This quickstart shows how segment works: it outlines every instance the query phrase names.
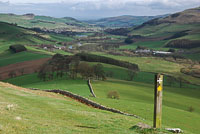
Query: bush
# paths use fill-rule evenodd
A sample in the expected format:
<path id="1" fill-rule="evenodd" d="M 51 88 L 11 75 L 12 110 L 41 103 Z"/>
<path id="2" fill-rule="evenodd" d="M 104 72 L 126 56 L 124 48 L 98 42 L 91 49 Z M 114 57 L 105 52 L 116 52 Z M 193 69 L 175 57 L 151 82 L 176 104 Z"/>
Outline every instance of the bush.
<path id="1" fill-rule="evenodd" d="M 11 50 L 16 53 L 24 51 L 28 50 L 24 47 L 26 46 L 20 45 L 12 45 L 8 48 Z"/>
<path id="2" fill-rule="evenodd" d="M 191 105 L 188 109 L 189 112 L 193 112 L 194 110 L 194 109 Z"/>
<path id="3" fill-rule="evenodd" d="M 119 93 L 116 91 L 109 91 L 107 95 L 108 98 L 115 99 L 119 99 Z"/>
<path id="4" fill-rule="evenodd" d="M 132 44 L 133 42 L 133 40 L 129 37 L 127 38 L 126 38 L 124 42 L 127 44 Z"/>

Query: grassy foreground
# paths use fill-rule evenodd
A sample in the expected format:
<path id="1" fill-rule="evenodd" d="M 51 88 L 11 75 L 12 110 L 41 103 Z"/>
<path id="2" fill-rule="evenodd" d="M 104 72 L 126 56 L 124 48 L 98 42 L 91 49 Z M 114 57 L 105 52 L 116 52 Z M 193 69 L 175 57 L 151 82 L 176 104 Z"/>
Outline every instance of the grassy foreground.
<path id="1" fill-rule="evenodd" d="M 80 95 L 86 97 L 106 106 L 112 107 L 128 113 L 135 114 L 143 118 L 152 125 L 153 115 L 153 95 L 154 89 L 153 84 L 122 80 L 118 79 L 109 79 L 105 81 L 92 81 L 92 85 L 97 98 L 90 97 L 90 93 L 86 81 L 79 79 L 75 80 L 67 79 L 56 79 L 58 80 L 44 82 L 39 80 L 35 73 L 30 75 L 26 75 L 6 80 L 11 83 L 25 87 L 31 88 L 50 89 L 60 89 L 69 91 Z M 200 119 L 200 90 L 197 88 L 191 88 L 187 87 L 181 88 L 164 86 L 163 105 L 163 127 L 182 128 L 186 134 L 196 133 L 200 131 L 199 127 Z M 120 98 L 119 100 L 111 99 L 107 98 L 107 93 L 110 91 L 118 91 Z M 190 109 L 191 108 L 194 110 L 190 111 Z"/>
<path id="2" fill-rule="evenodd" d="M 130 117 L 99 110 L 91 108 L 69 98 L 60 95 L 38 91 L 32 91 L 22 88 L 18 87 L 8 84 L 0 82 L 0 133 L 5 134 L 34 134 L 32 133 L 42 134 L 46 133 L 51 134 L 59 133 L 62 134 L 75 133 L 73 134 L 82 133 L 118 133 L 123 134 L 132 133 L 134 134 L 137 133 L 129 128 L 142 121 L 131 117 Z"/>

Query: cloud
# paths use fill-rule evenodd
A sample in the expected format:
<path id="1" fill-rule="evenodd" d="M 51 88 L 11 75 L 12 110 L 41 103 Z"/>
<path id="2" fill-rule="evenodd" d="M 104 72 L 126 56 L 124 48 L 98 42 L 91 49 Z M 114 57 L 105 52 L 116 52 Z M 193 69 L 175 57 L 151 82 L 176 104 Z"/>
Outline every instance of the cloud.
<path id="1" fill-rule="evenodd" d="M 79 18 L 96 18 L 112 16 L 127 15 L 157 15 L 177 12 L 189 8 L 198 7 L 196 6 L 200 5 L 200 0 L 144 0 L 0 0 L 0 12 L 6 13 L 7 12 L 16 13 L 18 14 L 33 13 L 41 15 L 45 15 L 57 17 L 63 17 L 67 16 Z"/>

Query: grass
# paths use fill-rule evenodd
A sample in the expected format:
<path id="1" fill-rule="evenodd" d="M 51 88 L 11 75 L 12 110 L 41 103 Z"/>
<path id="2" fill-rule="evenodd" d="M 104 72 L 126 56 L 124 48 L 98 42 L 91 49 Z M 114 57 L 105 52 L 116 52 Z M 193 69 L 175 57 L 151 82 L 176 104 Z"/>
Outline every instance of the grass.
<path id="1" fill-rule="evenodd" d="M 193 30 L 197 30 L 197 27 L 199 27 L 199 24 L 174 24 L 164 23 L 154 26 L 150 26 L 148 25 L 140 29 L 134 30 L 130 33 L 134 35 L 139 35 L 146 36 L 155 37 L 170 36 L 176 33 L 181 31 L 188 30 L 192 31 Z"/>
<path id="2" fill-rule="evenodd" d="M 3 22 L 11 23 L 15 23 L 19 26 L 25 27 L 27 28 L 31 28 L 35 27 L 51 29 L 58 28 L 74 28 L 74 26 L 69 25 L 71 24 L 76 24 L 82 26 L 89 26 L 86 23 L 78 22 L 70 18 L 56 18 L 45 16 L 34 16 L 33 18 L 26 16 L 20 15 L 16 15 L 0 14 L 0 20 Z M 76 28 L 78 28 L 77 26 Z"/>
<path id="3" fill-rule="evenodd" d="M 33 60 L 44 58 L 51 57 L 48 55 L 39 53 L 35 53 L 27 51 L 22 52 L 18 53 L 13 53 L 8 50 L 9 51 L 7 51 L 4 53 L 0 55 L 1 59 L 0 60 L 0 67 L 3 66 L 5 66 L 10 64 L 14 64 L 20 62 L 28 61 Z"/>
<path id="4" fill-rule="evenodd" d="M 123 68 L 111 65 L 103 64 L 105 72 L 113 71 L 114 73 L 112 80 L 109 77 L 107 81 L 92 81 L 92 85 L 97 98 L 90 97 L 89 89 L 85 80 L 77 79 L 78 80 L 67 79 L 65 78 L 52 81 L 43 82 L 37 78 L 37 74 L 26 75 L 6 80 L 8 82 L 20 86 L 29 88 L 52 89 L 60 89 L 69 91 L 91 99 L 101 104 L 118 109 L 125 112 L 135 114 L 144 118 L 148 122 L 152 123 L 153 117 L 153 95 L 154 91 L 153 82 L 154 74 L 146 72 L 139 72 L 137 76 L 134 79 L 134 81 L 124 81 L 127 77 L 127 70 Z M 200 92 L 199 87 L 194 88 L 189 85 L 184 84 L 184 88 L 177 88 L 177 83 L 172 87 L 166 86 L 168 85 L 164 78 L 163 113 L 163 127 L 170 127 L 175 128 L 177 127 L 183 129 L 187 133 L 196 133 L 200 131 L 198 127 L 200 118 Z M 120 100 L 111 99 L 107 98 L 107 93 L 110 91 L 118 91 Z M 194 111 L 188 111 L 192 107 Z M 89 63 L 92 64 L 97 64 L 95 63 Z"/>
<path id="5" fill-rule="evenodd" d="M 54 34 L 50 34 L 51 39 L 52 39 L 57 41 L 68 42 L 75 40 L 71 37 L 67 37 L 69 36 L 59 34 L 59 35 Z"/>
<path id="6" fill-rule="evenodd" d="M 43 133 L 53 134 L 57 133 L 58 134 L 68 133 L 72 134 L 83 133 L 108 133 L 112 134 L 117 133 L 123 134 L 132 133 L 136 134 L 137 132 L 134 130 L 128 129 L 140 122 L 141 120 L 130 117 L 99 110 L 98 109 L 94 109 L 71 99 L 60 95 L 38 91 L 31 91 L 0 82 L 0 119 L 0 133 L 25 134 L 30 133 L 45 134 Z M 144 121 L 148 124 L 150 122 Z"/>
<path id="7" fill-rule="evenodd" d="M 28 45 L 45 44 L 55 44 L 55 42 L 49 41 L 45 38 L 40 38 L 37 36 L 36 35 L 37 33 L 33 31 L 25 29 L 8 24 L 0 22 L 0 28 L 1 26 L 0 33 L 1 38 L 0 41 L 0 53 L 1 53 L 8 49 L 10 45 L 17 44 L 25 45 L 30 44 Z"/>
<path id="8" fill-rule="evenodd" d="M 12 84 L 24 87 L 31 88 L 48 89 L 60 89 L 69 91 L 74 93 L 77 94 L 87 97 L 90 95 L 89 86 L 88 88 L 87 82 L 86 80 L 78 79 L 74 80 L 67 78 L 58 79 L 51 81 L 47 81 L 45 82 L 41 80 L 37 77 L 37 74 L 29 74 L 31 75 L 26 75 L 18 77 L 11 79 L 6 80 L 6 82 L 12 83 Z"/>
<path id="9" fill-rule="evenodd" d="M 123 111 L 141 116 L 147 120 L 152 121 L 153 119 L 153 99 L 154 89 L 153 85 L 135 82 L 130 82 L 118 80 L 111 79 L 107 81 L 93 81 L 92 84 L 97 98 L 92 99 L 100 103 Z M 200 122 L 200 98 L 199 93 L 200 95 L 200 90 L 197 89 L 179 88 L 164 87 L 163 104 L 163 124 L 170 127 L 175 128 L 177 127 L 189 132 L 190 133 L 197 133 L 200 131 L 198 126 Z M 120 100 L 111 99 L 107 98 L 107 93 L 112 90 L 119 92 Z M 195 109 L 193 112 L 189 112 L 188 109 L 191 105 Z"/>
<path id="10" fill-rule="evenodd" d="M 139 65 L 140 71 L 145 72 L 157 73 L 161 73 L 174 76 L 175 77 L 181 77 L 190 82 L 194 84 L 198 84 L 200 83 L 200 79 L 192 77 L 192 76 L 187 75 L 180 73 L 180 69 L 184 67 L 184 66 L 185 65 L 172 62 L 166 61 L 161 58 L 151 57 L 132 57 L 122 56 L 118 56 L 107 54 L 100 52 L 93 52 L 93 54 L 95 54 L 112 58 L 119 60 L 126 61 L 133 63 L 135 63 Z"/>
<path id="11" fill-rule="evenodd" d="M 45 89 L 60 89 L 70 91 L 77 94 L 87 97 L 101 104 L 118 109 L 125 112 L 135 114 L 145 119 L 151 124 L 153 117 L 153 97 L 154 89 L 153 84 L 144 83 L 138 82 L 128 81 L 113 79 L 109 79 L 106 81 L 92 81 L 92 85 L 97 98 L 90 97 L 89 90 L 87 86 L 86 81 L 79 79 L 75 80 L 67 79 L 58 79 L 53 81 L 41 82 L 37 77 L 35 73 L 31 75 L 26 75 L 7 80 L 5 81 L 11 83 L 21 86 L 32 88 L 32 87 L 36 88 Z M 163 127 L 178 127 L 182 129 L 189 134 L 194 133 L 200 131 L 198 127 L 200 118 L 200 106 L 199 108 L 200 100 L 200 90 L 196 89 L 188 88 L 176 88 L 172 87 L 164 86 L 164 92 L 163 99 L 164 97 L 163 106 Z M 118 91 L 120 100 L 111 99 L 107 98 L 107 93 L 110 91 Z M 188 109 L 193 106 L 193 112 L 190 112 Z"/>
<path id="12" fill-rule="evenodd" d="M 160 50 L 164 50 L 165 49 L 165 50 L 169 48 L 164 48 L 163 48 L 165 44 L 167 41 L 146 41 L 144 42 L 138 42 L 128 45 L 122 46 L 121 45 L 119 49 L 136 49 L 138 45 L 139 46 L 143 46 L 146 47 L 150 49 Z"/>

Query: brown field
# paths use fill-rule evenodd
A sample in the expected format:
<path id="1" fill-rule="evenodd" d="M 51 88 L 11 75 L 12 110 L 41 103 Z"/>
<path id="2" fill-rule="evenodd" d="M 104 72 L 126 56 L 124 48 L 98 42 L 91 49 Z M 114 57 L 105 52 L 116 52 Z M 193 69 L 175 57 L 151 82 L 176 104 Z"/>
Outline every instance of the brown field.
<path id="1" fill-rule="evenodd" d="M 41 65 L 42 65 L 50 59 L 51 58 L 43 58 L 43 59 L 28 61 L 18 63 L 9 65 L 8 66 L 0 67 L 0 80 L 4 80 L 9 78 L 12 76 L 8 75 L 12 72 L 18 76 L 25 74 L 30 74 L 36 72 L 37 72 Z"/>

